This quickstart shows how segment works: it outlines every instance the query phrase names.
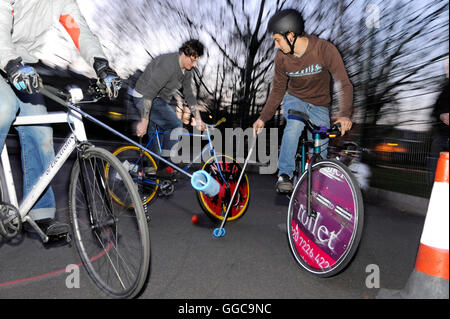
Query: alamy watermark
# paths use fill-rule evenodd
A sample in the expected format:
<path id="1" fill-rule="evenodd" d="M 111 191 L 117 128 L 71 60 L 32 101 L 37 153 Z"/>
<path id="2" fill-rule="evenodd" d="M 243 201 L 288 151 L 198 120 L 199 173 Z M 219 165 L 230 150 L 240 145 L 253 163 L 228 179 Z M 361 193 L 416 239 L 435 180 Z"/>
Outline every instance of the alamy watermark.
<path id="1" fill-rule="evenodd" d="M 73 264 L 69 264 L 66 268 L 65 272 L 68 273 L 65 282 L 67 288 L 70 289 L 76 288 L 80 288 L 80 270 L 78 265 Z"/>
<path id="2" fill-rule="evenodd" d="M 380 288 L 380 270 L 378 265 L 374 264 L 371 264 L 367 265 L 365 270 L 368 275 L 366 278 L 365 284 L 368 289 L 372 289 L 376 288 L 376 289 Z"/>
<path id="3" fill-rule="evenodd" d="M 247 157 L 250 146 L 251 147 L 254 137 L 252 127 L 245 130 L 241 128 L 226 128 L 224 133 L 217 129 L 210 129 L 209 133 L 212 143 L 205 143 L 208 139 L 206 133 L 194 129 L 193 134 L 189 134 L 189 131 L 183 128 L 172 130 L 170 137 L 173 140 L 179 140 L 170 151 L 170 156 L 171 160 L 174 164 L 185 163 L 200 163 L 205 162 L 212 156 L 211 147 L 214 147 L 216 155 L 227 155 L 225 161 L 233 162 L 233 158 L 239 163 L 243 163 Z M 257 139 L 254 150 L 249 159 L 249 163 L 259 163 L 259 174 L 272 174 L 277 171 L 278 161 L 278 128 L 272 128 L 268 129 L 263 129 L 261 133 L 257 135 Z"/>

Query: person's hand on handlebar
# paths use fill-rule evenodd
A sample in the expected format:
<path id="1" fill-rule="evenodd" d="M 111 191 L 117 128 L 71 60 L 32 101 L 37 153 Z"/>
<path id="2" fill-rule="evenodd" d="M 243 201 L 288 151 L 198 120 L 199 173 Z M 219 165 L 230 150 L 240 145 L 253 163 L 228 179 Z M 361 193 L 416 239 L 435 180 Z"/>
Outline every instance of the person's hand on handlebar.
<path id="1" fill-rule="evenodd" d="M 338 117 L 338 118 L 334 120 L 333 124 L 341 123 L 340 128 L 341 136 L 345 136 L 345 132 L 349 131 L 352 127 L 352 121 L 347 117 Z"/>
<path id="2" fill-rule="evenodd" d="M 108 98 L 112 100 L 118 97 L 119 91 L 121 87 L 121 79 L 117 74 L 109 65 L 108 61 L 102 58 L 95 57 L 93 66 L 96 73 L 99 79 L 100 83 L 104 85 Z"/>
<path id="3" fill-rule="evenodd" d="M 33 67 L 27 65 L 22 63 L 22 58 L 18 58 L 10 61 L 6 64 L 5 68 L 9 81 L 13 84 L 15 88 L 19 91 L 25 92 L 30 94 L 37 93 L 41 85 L 41 81 L 40 77 L 37 73 Z"/>
<path id="4" fill-rule="evenodd" d="M 265 125 L 264 121 L 263 121 L 260 119 L 256 120 L 253 125 L 253 131 L 255 137 L 258 134 L 260 134 Z"/>
<path id="5" fill-rule="evenodd" d="M 142 118 L 140 122 L 137 124 L 136 129 L 136 133 L 138 137 L 140 137 L 144 136 L 147 132 L 149 121 L 148 119 Z"/>
<path id="6" fill-rule="evenodd" d="M 195 110 L 195 116 L 192 122 L 192 126 L 194 126 L 200 131 L 202 131 L 206 129 L 206 126 L 203 122 L 201 118 L 200 112 L 199 110 Z"/>

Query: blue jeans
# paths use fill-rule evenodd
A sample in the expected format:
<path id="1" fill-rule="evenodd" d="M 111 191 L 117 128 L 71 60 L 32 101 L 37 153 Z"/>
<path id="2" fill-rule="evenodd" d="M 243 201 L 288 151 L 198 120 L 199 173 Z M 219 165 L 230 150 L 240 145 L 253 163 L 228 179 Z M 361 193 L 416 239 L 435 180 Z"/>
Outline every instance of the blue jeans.
<path id="1" fill-rule="evenodd" d="M 286 120 L 286 126 L 284 130 L 278 163 L 279 172 L 278 175 L 285 174 L 292 178 L 295 167 L 295 157 L 298 147 L 299 139 L 306 125 L 302 121 L 287 118 L 289 110 L 292 109 L 305 113 L 309 116 L 311 121 L 316 125 L 330 127 L 330 116 L 328 107 L 316 106 L 306 102 L 292 95 L 286 94 L 283 100 L 283 113 Z M 321 155 L 325 159 L 327 156 L 327 151 L 328 139 L 323 139 Z M 308 130 L 308 139 L 312 139 L 312 134 Z"/>
<path id="2" fill-rule="evenodd" d="M 150 115 L 150 120 L 148 128 L 148 133 L 150 137 L 155 131 L 157 126 L 164 131 L 161 142 L 162 146 L 162 150 L 161 155 L 165 157 L 170 157 L 170 151 L 174 145 L 178 142 L 178 139 L 170 139 L 170 137 L 172 130 L 183 127 L 181 120 L 177 116 L 175 110 L 170 106 L 161 98 L 157 97 L 152 101 L 152 105 Z M 142 98 L 134 98 L 136 107 L 141 111 L 142 107 Z"/>
<path id="3" fill-rule="evenodd" d="M 54 158 L 53 133 L 51 126 L 47 125 L 28 125 L 15 127 L 18 133 L 22 150 L 21 155 L 23 174 L 23 195 L 26 197 L 38 180 L 41 175 L 48 167 L 50 163 Z M 43 98 L 40 94 L 26 95 L 20 100 L 4 79 L 0 75 L 0 150 L 2 150 L 9 130 L 17 115 L 21 116 L 45 114 L 48 112 L 43 104 Z M 55 217 L 56 208 L 54 195 L 50 186 L 29 213 L 30 217 L 35 220 Z"/>

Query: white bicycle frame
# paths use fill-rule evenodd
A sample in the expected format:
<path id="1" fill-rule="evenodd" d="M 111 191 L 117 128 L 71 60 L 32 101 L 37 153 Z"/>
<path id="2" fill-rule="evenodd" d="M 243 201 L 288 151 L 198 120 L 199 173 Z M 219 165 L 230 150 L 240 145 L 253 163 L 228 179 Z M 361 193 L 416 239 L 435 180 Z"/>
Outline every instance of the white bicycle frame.
<path id="1" fill-rule="evenodd" d="M 36 226 L 32 219 L 27 215 L 34 205 L 74 150 L 79 142 L 87 141 L 87 139 L 81 114 L 73 110 L 66 112 L 58 112 L 41 115 L 25 116 L 19 116 L 13 124 L 14 126 L 43 124 L 68 123 L 71 128 L 72 133 L 68 136 L 53 160 L 34 186 L 31 191 L 22 201 L 19 206 L 15 189 L 14 181 L 7 149 L 6 141 L 1 154 L 1 160 L 4 173 L 9 200 L 12 205 L 18 208 L 22 222 L 28 222 L 34 226 Z M 45 243 L 48 239 L 42 231 L 39 233 Z"/>

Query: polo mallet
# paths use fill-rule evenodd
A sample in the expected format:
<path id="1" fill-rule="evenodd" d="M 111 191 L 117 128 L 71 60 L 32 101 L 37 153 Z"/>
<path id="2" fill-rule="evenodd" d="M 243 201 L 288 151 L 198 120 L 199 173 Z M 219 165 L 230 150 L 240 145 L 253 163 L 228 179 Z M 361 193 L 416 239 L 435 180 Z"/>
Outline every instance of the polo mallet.
<path id="1" fill-rule="evenodd" d="M 224 227 L 229 213 L 236 194 L 240 184 L 242 178 L 245 172 L 246 167 L 254 149 L 256 142 L 257 137 L 258 136 L 254 135 L 253 142 L 246 159 L 240 175 L 228 206 L 222 222 L 219 228 L 215 228 L 213 231 L 213 236 L 216 238 L 224 237 L 226 232 Z"/>
<path id="2" fill-rule="evenodd" d="M 73 104 L 76 101 L 70 100 L 73 102 L 67 102 L 57 95 L 57 89 L 49 87 L 43 87 L 39 90 L 41 94 L 66 107 L 78 113 L 86 119 L 100 126 L 125 140 L 129 143 L 137 147 L 142 151 L 148 152 L 149 154 L 163 162 L 174 169 L 187 176 L 191 179 L 191 183 L 194 188 L 203 192 L 209 196 L 214 196 L 218 194 L 220 187 L 219 183 L 205 171 L 200 171 L 190 174 L 181 168 L 141 145 L 119 132 L 110 127 L 82 110 Z M 78 88 L 73 88 L 70 93 L 73 97 L 73 91 L 77 92 L 77 100 L 82 99 L 82 91 Z"/>

